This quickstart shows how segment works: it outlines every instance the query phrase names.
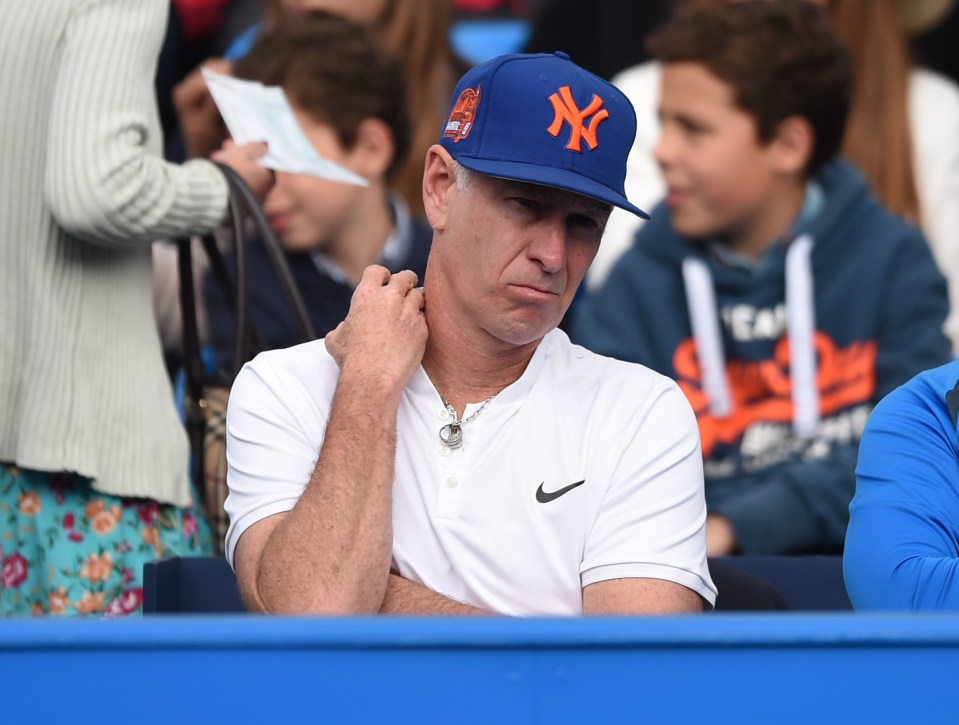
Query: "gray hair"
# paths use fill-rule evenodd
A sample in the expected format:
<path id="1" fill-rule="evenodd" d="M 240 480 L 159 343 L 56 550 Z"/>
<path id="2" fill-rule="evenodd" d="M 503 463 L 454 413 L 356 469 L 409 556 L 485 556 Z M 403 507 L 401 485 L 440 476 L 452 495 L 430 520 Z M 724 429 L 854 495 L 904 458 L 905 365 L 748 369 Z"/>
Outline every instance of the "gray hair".
<path id="1" fill-rule="evenodd" d="M 462 192 L 466 192 L 470 190 L 472 183 L 473 176 L 470 170 L 458 163 L 456 163 L 455 170 L 455 179 L 457 190 Z"/>

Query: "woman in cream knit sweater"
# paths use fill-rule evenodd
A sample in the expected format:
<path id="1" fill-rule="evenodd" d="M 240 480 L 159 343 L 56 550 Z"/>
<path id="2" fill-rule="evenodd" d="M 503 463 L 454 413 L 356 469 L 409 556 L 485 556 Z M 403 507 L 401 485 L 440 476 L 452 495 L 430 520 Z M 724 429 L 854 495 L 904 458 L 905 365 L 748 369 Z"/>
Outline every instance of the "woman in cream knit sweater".
<path id="1" fill-rule="evenodd" d="M 151 304 L 151 241 L 159 237 L 208 232 L 224 219 L 227 202 L 226 182 L 214 165 L 204 159 L 177 166 L 162 161 L 153 80 L 169 7 L 168 0 L 60 0 L 6 4 L 0 34 L 0 152 L 0 332 L 0 614 L 85 613 L 127 613 L 140 608 L 142 563 L 157 556 L 207 552 L 208 531 L 195 509 L 188 477 L 188 446 L 164 369 Z M 256 143 L 222 152 L 219 159 L 237 169 L 260 195 L 268 190 L 272 174 L 255 162 L 266 147 Z"/>

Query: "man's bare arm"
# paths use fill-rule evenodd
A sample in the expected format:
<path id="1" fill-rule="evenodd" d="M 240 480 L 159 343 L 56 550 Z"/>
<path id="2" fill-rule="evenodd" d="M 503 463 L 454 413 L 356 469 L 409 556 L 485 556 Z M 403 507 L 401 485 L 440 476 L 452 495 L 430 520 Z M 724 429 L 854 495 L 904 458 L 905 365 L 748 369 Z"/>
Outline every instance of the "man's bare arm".
<path id="1" fill-rule="evenodd" d="M 395 574 L 391 573 L 382 605 L 380 610 L 380 614 L 409 615 L 455 616 L 471 615 L 493 615 L 493 612 L 469 605 L 447 597 Z"/>
<path id="2" fill-rule="evenodd" d="M 606 580 L 589 585 L 583 589 L 583 613 L 596 615 L 607 614 L 631 615 L 636 614 L 670 614 L 703 613 L 703 598 L 692 590 L 670 581 L 648 578 L 627 578 Z"/>
<path id="3" fill-rule="evenodd" d="M 675 583 L 656 579 L 632 578 L 603 581 L 587 586 L 583 592 L 583 613 L 587 615 L 620 614 L 662 614 L 703 613 L 703 599 L 693 591 Z M 473 615 L 492 615 L 496 613 L 456 601 L 397 575 L 390 574 L 386 597 L 380 610 L 380 614 L 452 616 Z"/>
<path id="4" fill-rule="evenodd" d="M 408 271 L 391 276 L 383 267 L 370 267 L 356 290 L 348 317 L 327 339 L 327 347 L 341 369 L 322 448 L 308 485 L 291 512 L 262 520 L 245 531 L 234 552 L 237 578 L 244 601 L 253 611 L 343 614 L 377 613 L 386 593 L 392 550 L 392 493 L 396 440 L 396 414 L 403 388 L 420 361 L 427 336 L 421 291 L 415 290 L 416 276 Z"/>
<path id="5" fill-rule="evenodd" d="M 390 406 L 343 380 L 337 391 L 322 450 L 306 490 L 292 510 L 274 522 L 270 518 L 253 525 L 241 538 L 236 551 L 237 576 L 248 608 L 270 612 L 347 614 L 376 612 L 383 597 L 391 558 L 392 534 L 391 520 L 393 467 L 395 452 L 395 414 L 376 415 Z M 254 535 L 256 528 L 270 521 L 267 538 Z"/>

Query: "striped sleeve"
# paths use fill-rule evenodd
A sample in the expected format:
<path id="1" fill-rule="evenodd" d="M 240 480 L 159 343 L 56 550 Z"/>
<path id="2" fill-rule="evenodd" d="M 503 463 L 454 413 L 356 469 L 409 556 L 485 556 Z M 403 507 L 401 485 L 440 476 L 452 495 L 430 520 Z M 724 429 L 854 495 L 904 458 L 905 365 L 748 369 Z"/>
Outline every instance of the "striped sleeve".
<path id="1" fill-rule="evenodd" d="M 198 160 L 179 165 L 166 162 L 160 155 L 161 143 L 153 80 L 170 4 L 163 0 L 88 0 L 78 3 L 65 29 L 60 67 L 53 96 L 45 175 L 45 198 L 55 218 L 66 231 L 88 240 L 115 245 L 137 244 L 159 238 L 211 231 L 224 217 L 227 198 L 226 181 L 211 162 Z"/>

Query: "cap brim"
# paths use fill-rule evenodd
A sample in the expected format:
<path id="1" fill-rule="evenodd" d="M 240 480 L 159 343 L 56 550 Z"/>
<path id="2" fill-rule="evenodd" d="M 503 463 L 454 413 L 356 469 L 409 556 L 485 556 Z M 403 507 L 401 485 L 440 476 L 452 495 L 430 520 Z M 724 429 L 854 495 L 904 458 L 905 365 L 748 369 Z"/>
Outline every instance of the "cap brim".
<path id="1" fill-rule="evenodd" d="M 476 159 L 464 155 L 454 157 L 458 163 L 470 170 L 483 174 L 518 181 L 543 185 L 570 191 L 600 201 L 608 203 L 632 213 L 645 220 L 651 219 L 649 214 L 629 202 L 623 195 L 604 185 L 572 171 L 534 164 L 498 160 Z"/>

